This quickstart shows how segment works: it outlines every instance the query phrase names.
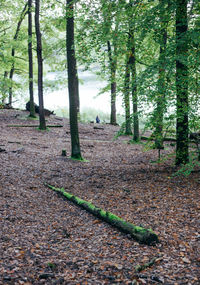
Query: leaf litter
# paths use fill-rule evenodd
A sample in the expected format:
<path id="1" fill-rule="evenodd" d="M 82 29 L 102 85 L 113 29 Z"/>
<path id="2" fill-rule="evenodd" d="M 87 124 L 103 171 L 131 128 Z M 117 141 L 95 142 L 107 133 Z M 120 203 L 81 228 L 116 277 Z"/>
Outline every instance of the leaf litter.
<path id="1" fill-rule="evenodd" d="M 1 131 L 0 146 L 4 151 L 0 152 L 0 189 L 1 193 L 0 206 L 0 284 L 161 284 L 199 284 L 199 267 L 200 263 L 199 250 L 200 233 L 199 228 L 200 182 L 199 171 L 192 173 L 188 178 L 180 176 L 176 177 L 172 176 L 175 170 L 171 156 L 161 164 L 150 162 L 157 159 L 157 150 L 143 151 L 143 144 L 127 144 L 129 137 L 121 137 L 117 140 L 113 141 L 114 136 L 118 130 L 118 126 L 104 125 L 104 130 L 95 129 L 93 124 L 80 124 L 79 129 L 82 155 L 88 162 L 74 161 L 70 159 L 70 143 L 69 120 L 62 118 L 63 128 L 52 128 L 47 132 L 40 132 L 35 128 L 15 128 L 7 127 L 8 124 L 24 124 L 20 117 L 28 116 L 28 112 L 16 110 L 0 110 L 0 127 Z M 71 193 L 94 204 L 98 207 L 111 212 L 136 225 L 151 228 L 159 235 L 160 243 L 154 246 L 141 245 L 126 235 L 62 198 L 61 196 L 45 187 L 45 181 L 59 188 L 63 187 Z M 174 151 L 172 147 L 168 145 L 163 152 L 166 156 Z M 52 115 L 48 120 L 48 124 L 57 124 L 57 118 Z M 67 156 L 63 157 L 60 152 L 66 148 Z M 31 121 L 27 119 L 26 124 L 32 125 Z M 141 269 L 138 273 L 137 268 Z"/>

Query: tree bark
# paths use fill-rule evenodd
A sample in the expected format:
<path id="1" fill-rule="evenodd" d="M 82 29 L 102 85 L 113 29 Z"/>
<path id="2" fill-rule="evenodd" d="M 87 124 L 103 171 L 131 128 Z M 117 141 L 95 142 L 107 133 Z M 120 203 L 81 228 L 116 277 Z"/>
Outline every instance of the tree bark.
<path id="1" fill-rule="evenodd" d="M 29 66 L 29 87 L 30 105 L 30 117 L 34 118 L 35 116 L 34 96 L 33 89 L 33 62 L 32 45 L 32 0 L 28 0 L 28 48 Z"/>
<path id="2" fill-rule="evenodd" d="M 176 0 L 176 88 L 177 98 L 176 105 L 177 111 L 176 134 L 177 141 L 176 148 L 176 165 L 185 164 L 189 161 L 188 138 L 189 129 L 188 122 L 188 70 L 187 63 L 188 51 L 187 32 L 188 28 L 187 17 L 187 0 Z"/>
<path id="3" fill-rule="evenodd" d="M 39 116 L 40 124 L 39 129 L 44 130 L 46 130 L 46 125 L 44 112 L 43 93 L 43 68 L 42 49 L 42 42 L 40 28 L 39 16 L 40 8 L 40 0 L 36 0 L 35 5 L 35 24 L 37 43 L 37 52 L 38 70 L 38 89 L 39 107 Z"/>
<path id="4" fill-rule="evenodd" d="M 130 69 L 129 56 L 127 56 L 125 73 L 124 90 L 124 95 L 125 113 L 125 134 L 127 135 L 131 135 L 132 133 L 131 128 L 131 124 L 130 107 Z"/>
<path id="5" fill-rule="evenodd" d="M 167 32 L 168 16 L 166 12 L 166 8 L 165 6 L 166 0 L 159 0 L 160 9 L 159 14 L 160 12 L 160 45 L 159 64 L 159 68 L 158 89 L 158 94 L 156 100 L 155 121 L 155 146 L 158 150 L 163 148 L 163 124 L 164 112 L 166 108 L 165 87 L 166 89 L 165 83 L 166 77 L 165 73 L 166 67 L 166 52 L 167 36 Z M 168 7 L 169 9 L 169 4 Z"/>
<path id="6" fill-rule="evenodd" d="M 113 58 L 114 56 L 112 53 L 110 41 L 107 41 L 108 51 L 109 60 L 110 64 L 110 70 L 111 92 L 111 109 L 110 124 L 115 125 L 117 124 L 116 117 L 116 87 L 117 85 L 116 80 L 116 76 L 117 64 L 115 58 Z M 114 48 L 115 50 L 115 47 Z"/>
<path id="7" fill-rule="evenodd" d="M 134 225 L 129 222 L 124 221 L 123 219 L 115 215 L 110 212 L 105 211 L 95 206 L 91 203 L 77 197 L 67 192 L 62 188 L 56 188 L 50 185 L 46 184 L 49 188 L 60 193 L 66 197 L 69 200 L 86 210 L 106 222 L 117 228 L 121 231 L 131 235 L 134 239 L 141 243 L 147 244 L 150 245 L 155 243 L 158 242 L 158 236 L 151 230 L 147 229 L 137 226 Z"/>
<path id="8" fill-rule="evenodd" d="M 135 49 L 135 45 L 134 30 L 132 27 L 130 30 L 130 38 L 131 36 L 130 43 L 131 47 L 130 64 L 130 68 L 132 77 L 131 80 L 132 101 L 133 105 L 133 140 L 137 142 L 138 140 L 139 142 L 139 126 L 138 107 L 138 100 L 137 91 L 136 72 L 136 68 Z"/>
<path id="9" fill-rule="evenodd" d="M 77 159 L 82 159 L 81 154 L 79 138 L 78 124 L 78 120 L 79 106 L 77 103 L 77 98 L 79 98 L 79 92 L 78 77 L 76 61 L 75 52 L 74 29 L 74 13 L 73 0 L 66 0 L 66 22 L 67 26 L 66 29 L 67 35 L 66 34 L 67 57 L 68 81 L 69 103 L 70 122 L 71 144 L 71 157 Z"/>

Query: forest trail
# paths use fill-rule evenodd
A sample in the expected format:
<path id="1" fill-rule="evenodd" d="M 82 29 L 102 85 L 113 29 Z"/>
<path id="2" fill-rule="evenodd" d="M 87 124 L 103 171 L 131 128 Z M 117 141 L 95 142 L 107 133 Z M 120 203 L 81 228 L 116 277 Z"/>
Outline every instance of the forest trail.
<path id="1" fill-rule="evenodd" d="M 63 118 L 59 124 L 63 124 L 63 128 L 51 128 L 46 132 L 40 131 L 32 127 L 21 128 L 7 127 L 8 124 L 38 124 L 38 121 L 27 120 L 28 112 L 16 110 L 0 110 L 0 170 L 0 284 L 146 284 L 199 284 L 199 273 L 200 257 L 198 256 L 200 235 L 199 215 L 200 205 L 200 181 L 199 168 L 187 178 L 180 176 L 176 177 L 172 176 L 175 171 L 171 157 L 160 164 L 150 162 L 157 159 L 157 150 L 144 151 L 144 144 L 127 144 L 128 137 L 121 137 L 113 141 L 114 136 L 118 130 L 118 126 L 104 125 L 104 130 L 95 130 L 93 124 L 80 124 L 80 139 L 82 155 L 88 162 L 75 161 L 70 159 L 70 144 L 69 121 Z M 45 187 L 44 182 L 59 188 L 63 187 L 69 192 L 123 218 L 131 223 L 153 229 L 159 235 L 160 243 L 154 246 L 148 246 L 137 243 L 126 235 L 64 199 L 56 193 Z M 151 266 L 139 272 L 134 268 L 138 265 L 144 265 L 153 259 L 156 261 Z M 51 125 L 58 124 L 56 116 L 49 116 L 47 123 Z M 168 154 L 172 153 L 173 149 L 168 143 L 163 153 Z M 63 149 L 67 151 L 67 157 L 60 156 Z"/>

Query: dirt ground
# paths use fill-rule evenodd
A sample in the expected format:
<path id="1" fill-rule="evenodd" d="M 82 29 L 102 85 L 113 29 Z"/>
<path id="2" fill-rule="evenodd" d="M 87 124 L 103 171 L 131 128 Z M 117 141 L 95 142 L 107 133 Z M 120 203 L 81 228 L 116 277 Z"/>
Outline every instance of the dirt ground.
<path id="1" fill-rule="evenodd" d="M 200 173 L 199 168 L 187 178 L 180 176 L 174 177 L 173 155 L 168 157 L 162 164 L 152 163 L 158 156 L 156 149 L 145 151 L 144 144 L 128 144 L 129 137 L 121 137 L 113 142 L 113 138 L 120 127 L 108 125 L 101 125 L 104 129 L 94 129 L 94 124 L 80 124 L 80 138 L 82 154 L 87 162 L 74 161 L 70 159 L 70 143 L 69 120 L 52 116 L 47 118 L 47 124 L 54 125 L 62 124 L 63 128 L 50 128 L 48 132 L 40 131 L 33 127 L 9 127 L 8 124 L 27 125 L 37 125 L 39 121 L 34 121 L 27 119 L 28 112 L 16 110 L 0 110 L 0 244 L 0 284 L 170 284 L 200 284 L 199 273 L 200 258 L 199 254 L 200 232 L 199 222 L 200 196 Z M 45 186 L 44 182 L 60 188 L 63 187 L 69 192 L 121 217 L 134 224 L 153 229 L 158 235 L 160 242 L 153 246 L 149 246 L 141 244 L 73 204 Z M 154 258 L 153 264 L 140 272 L 136 271 L 136 266 L 148 263 Z M 175 150 L 168 144 L 162 154 L 171 154 Z M 67 150 L 67 157 L 60 156 L 63 149 Z"/>

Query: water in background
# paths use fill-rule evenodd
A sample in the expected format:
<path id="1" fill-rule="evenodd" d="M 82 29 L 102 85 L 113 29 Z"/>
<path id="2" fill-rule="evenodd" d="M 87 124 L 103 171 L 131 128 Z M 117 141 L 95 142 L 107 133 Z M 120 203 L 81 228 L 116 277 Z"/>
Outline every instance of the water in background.
<path id="1" fill-rule="evenodd" d="M 98 94 L 101 88 L 103 88 L 106 84 L 106 82 L 99 80 L 95 75 L 88 71 L 82 72 L 80 70 L 79 74 L 80 82 L 79 86 L 80 106 L 80 110 L 81 112 L 86 109 L 91 109 L 98 112 L 99 110 L 106 113 L 110 114 L 110 92 L 99 95 Z M 55 110 L 60 109 L 64 109 L 68 108 L 69 104 L 68 93 L 67 86 L 66 89 L 55 91 L 44 96 L 45 106 L 47 108 Z M 121 98 L 119 98 L 117 102 L 117 113 L 123 113 Z"/>
<path id="2" fill-rule="evenodd" d="M 110 92 L 99 95 L 98 94 L 101 88 L 105 87 L 106 82 L 98 79 L 97 76 L 89 71 L 79 71 L 80 84 L 79 85 L 80 107 L 81 114 L 82 118 L 84 118 L 84 122 L 88 116 L 87 121 L 95 119 L 96 115 L 100 113 L 104 117 L 104 121 L 109 121 L 111 105 L 110 100 Z M 48 109 L 56 111 L 56 114 L 60 116 L 68 117 L 69 102 L 68 95 L 68 89 L 66 85 L 66 88 L 52 92 L 44 92 L 44 107 Z M 117 104 L 117 114 L 123 114 L 122 99 L 118 97 Z M 25 108 L 25 102 L 27 101 L 25 98 L 18 101 L 14 106 L 15 107 Z M 38 99 L 35 91 L 35 103 L 38 104 Z M 28 93 L 26 97 L 28 99 Z"/>

